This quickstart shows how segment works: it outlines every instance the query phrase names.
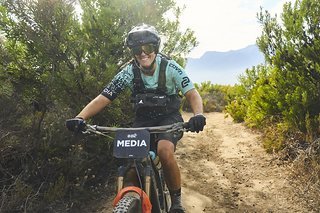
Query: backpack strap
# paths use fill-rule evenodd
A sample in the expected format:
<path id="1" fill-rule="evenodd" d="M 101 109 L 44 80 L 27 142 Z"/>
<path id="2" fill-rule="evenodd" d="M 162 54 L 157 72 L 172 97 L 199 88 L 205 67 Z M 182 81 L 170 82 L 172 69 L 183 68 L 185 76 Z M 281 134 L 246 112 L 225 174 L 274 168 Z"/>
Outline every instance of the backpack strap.
<path id="1" fill-rule="evenodd" d="M 134 76 L 133 81 L 133 90 L 135 94 L 137 94 L 143 92 L 145 89 L 145 87 L 142 79 L 141 76 L 140 70 L 137 65 L 133 62 L 132 64 L 133 68 L 133 72 Z"/>
<path id="2" fill-rule="evenodd" d="M 158 81 L 158 85 L 157 90 L 160 92 L 165 93 L 166 91 L 166 69 L 168 62 L 169 61 L 165 58 L 163 57 L 161 58 L 160 67 Z"/>

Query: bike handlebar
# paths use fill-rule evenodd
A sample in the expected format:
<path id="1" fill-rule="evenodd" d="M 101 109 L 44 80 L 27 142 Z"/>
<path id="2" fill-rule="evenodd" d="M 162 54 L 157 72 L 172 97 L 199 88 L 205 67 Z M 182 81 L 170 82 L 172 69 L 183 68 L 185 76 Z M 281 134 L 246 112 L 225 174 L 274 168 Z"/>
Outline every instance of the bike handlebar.
<path id="1" fill-rule="evenodd" d="M 168 125 L 157 126 L 149 127 L 134 127 L 130 128 L 114 127 L 110 127 L 94 125 L 86 124 L 86 130 L 82 133 L 94 133 L 98 134 L 109 133 L 126 130 L 146 130 L 150 132 L 151 133 L 161 133 L 178 132 L 182 132 L 189 131 L 189 123 L 187 122 L 179 122 Z"/>

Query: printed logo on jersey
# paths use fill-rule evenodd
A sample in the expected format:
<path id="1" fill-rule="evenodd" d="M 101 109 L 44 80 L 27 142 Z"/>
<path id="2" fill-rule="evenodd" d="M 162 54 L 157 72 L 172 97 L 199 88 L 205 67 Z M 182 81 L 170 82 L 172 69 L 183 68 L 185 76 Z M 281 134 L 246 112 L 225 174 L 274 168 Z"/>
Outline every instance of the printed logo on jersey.
<path id="1" fill-rule="evenodd" d="M 175 65 L 171 63 L 170 62 L 169 67 L 171 67 L 176 70 L 179 74 L 179 75 L 183 74 L 182 70 L 178 67 Z"/>
<path id="2" fill-rule="evenodd" d="M 113 96 L 113 92 L 110 90 L 108 89 L 110 88 L 106 88 L 102 91 L 112 97 Z"/>
<path id="3" fill-rule="evenodd" d="M 184 88 L 189 85 L 190 81 L 191 80 L 187 77 L 183 77 L 183 79 L 181 83 L 182 88 Z"/>

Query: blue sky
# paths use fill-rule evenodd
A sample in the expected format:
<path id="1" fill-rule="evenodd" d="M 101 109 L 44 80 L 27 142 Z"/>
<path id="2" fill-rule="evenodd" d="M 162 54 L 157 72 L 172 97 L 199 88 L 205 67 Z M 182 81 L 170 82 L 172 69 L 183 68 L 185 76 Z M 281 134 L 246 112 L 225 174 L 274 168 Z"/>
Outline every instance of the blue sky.
<path id="1" fill-rule="evenodd" d="M 278 14 L 278 17 L 282 11 L 282 7 L 285 2 L 294 2 L 294 0 L 175 0 L 180 5 L 185 5 L 186 7 L 180 20 L 182 29 L 189 28 L 195 31 L 195 35 L 200 43 L 199 46 L 192 50 L 189 56 L 194 58 L 199 57 L 206 51 L 226 51 L 239 49 L 255 43 L 256 39 L 261 33 L 262 29 L 257 19 L 256 14 L 260 11 L 260 7 L 267 10 L 272 14 Z"/>

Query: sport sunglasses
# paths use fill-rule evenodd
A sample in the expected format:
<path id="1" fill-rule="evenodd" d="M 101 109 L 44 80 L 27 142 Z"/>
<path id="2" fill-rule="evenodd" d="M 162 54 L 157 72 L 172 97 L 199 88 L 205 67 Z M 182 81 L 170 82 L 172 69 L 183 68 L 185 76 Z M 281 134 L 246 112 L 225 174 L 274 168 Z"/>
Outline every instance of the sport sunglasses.
<path id="1" fill-rule="evenodd" d="M 142 53 L 143 52 L 148 55 L 154 52 L 155 52 L 156 49 L 154 45 L 150 44 L 144 44 L 146 45 L 136 46 L 131 49 L 131 50 L 134 55 L 141 55 Z"/>

